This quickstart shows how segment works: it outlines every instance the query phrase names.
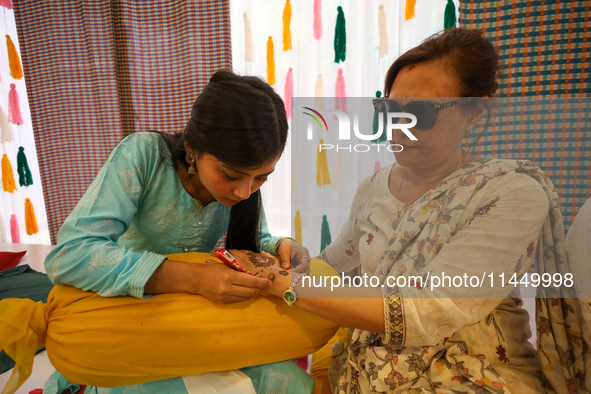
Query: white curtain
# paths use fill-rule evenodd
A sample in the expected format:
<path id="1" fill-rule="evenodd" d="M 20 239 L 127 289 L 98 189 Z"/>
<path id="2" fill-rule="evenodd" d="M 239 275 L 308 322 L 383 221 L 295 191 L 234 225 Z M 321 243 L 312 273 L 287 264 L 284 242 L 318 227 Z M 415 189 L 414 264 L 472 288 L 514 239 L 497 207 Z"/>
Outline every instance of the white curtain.
<path id="1" fill-rule="evenodd" d="M 0 42 L 0 79 L 0 107 L 8 114 L 8 94 L 10 90 L 10 84 L 14 83 L 19 96 L 21 112 L 24 124 L 19 126 L 11 124 L 14 134 L 14 141 L 2 144 L 2 154 L 7 154 L 13 169 L 13 173 L 17 189 L 14 193 L 6 193 L 0 187 L 0 224 L 6 232 L 6 239 L 0 238 L 0 242 L 12 242 L 10 232 L 10 219 L 12 214 L 16 214 L 19 226 L 21 243 L 32 244 L 51 244 L 46 216 L 46 211 L 34 138 L 24 77 L 18 80 L 13 79 L 10 74 L 5 36 L 9 34 L 20 56 L 19 45 L 13 10 L 8 10 L 0 6 L 3 16 L 0 20 L 4 30 Z M 20 146 L 24 147 L 24 151 L 33 179 L 33 185 L 26 188 L 20 187 L 17 170 L 17 153 Z M 30 236 L 26 234 L 24 198 L 29 198 L 33 204 L 39 232 Z"/>
<path id="2" fill-rule="evenodd" d="M 430 35 L 442 30 L 446 0 L 417 0 L 415 7 L 415 17 L 405 22 L 405 2 L 396 0 L 321 0 L 321 9 L 323 33 L 320 40 L 313 39 L 313 12 L 314 0 L 291 0 L 292 14 L 290 26 L 293 50 L 283 51 L 283 24 L 282 17 L 286 1 L 231 0 L 231 18 L 233 65 L 235 71 L 244 75 L 257 75 L 267 80 L 267 41 L 269 36 L 273 38 L 276 70 L 274 88 L 283 98 L 288 70 L 293 67 L 294 87 L 294 97 L 314 97 L 318 73 L 322 74 L 325 96 L 330 97 L 335 95 L 335 83 L 339 68 L 343 69 L 347 97 L 375 97 L 377 90 L 383 91 L 385 75 L 389 67 L 398 56 L 421 42 Z M 320 252 L 318 243 L 323 213 L 328 215 L 333 240 L 347 217 L 355 187 L 349 187 L 342 193 L 332 191 L 329 187 L 317 188 L 314 175 L 316 163 L 308 157 L 293 157 L 290 142 L 274 173 L 262 190 L 265 208 L 270 229 L 273 234 L 294 234 L 292 204 L 291 198 L 301 200 L 293 206 L 317 201 L 318 209 L 316 213 L 309 213 L 301 217 L 305 228 L 312 230 L 304 234 L 304 243 L 314 255 Z M 355 185 L 363 178 L 371 174 L 378 158 L 382 167 L 394 162 L 393 153 L 386 153 L 373 157 L 357 155 L 354 163 L 346 162 L 347 183 Z M 335 64 L 333 46 L 338 6 L 342 7 L 346 22 L 347 43 L 346 60 Z M 378 13 L 382 4 L 386 18 L 386 29 L 388 40 L 388 54 L 379 57 Z M 252 31 L 254 61 L 245 61 L 245 25 L 244 12 L 248 15 Z M 292 196 L 291 171 L 292 160 L 296 171 L 304 171 L 311 176 L 306 185 L 301 185 L 301 173 Z M 329 152 L 328 159 L 329 166 L 333 165 L 335 153 Z M 456 11 L 460 3 L 455 0 Z M 294 107 L 294 117 L 299 110 Z M 302 198 L 304 193 L 313 195 Z"/>

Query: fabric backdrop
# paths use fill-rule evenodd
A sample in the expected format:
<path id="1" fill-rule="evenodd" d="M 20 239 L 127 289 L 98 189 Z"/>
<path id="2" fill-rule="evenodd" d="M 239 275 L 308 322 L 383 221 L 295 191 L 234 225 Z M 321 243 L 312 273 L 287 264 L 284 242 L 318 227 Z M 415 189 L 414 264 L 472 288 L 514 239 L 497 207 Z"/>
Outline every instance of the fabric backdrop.
<path id="1" fill-rule="evenodd" d="M 591 193 L 591 113 L 589 104 L 591 95 L 590 82 L 591 3 L 587 1 L 545 0 L 528 1 L 476 0 L 465 0 L 460 3 L 460 26 L 483 29 L 485 33 L 499 48 L 503 64 L 501 86 L 497 96 L 526 97 L 524 104 L 519 107 L 519 111 L 508 111 L 498 119 L 480 140 L 476 148 L 478 154 L 504 158 L 517 158 L 530 159 L 544 170 L 557 188 L 561 201 L 565 230 L 570 226 L 577 212 Z M 508 133 L 507 125 L 519 121 L 518 132 Z M 570 113 L 568 122 L 563 122 L 566 112 Z M 583 98 L 578 104 L 572 97 Z"/>
<path id="2" fill-rule="evenodd" d="M 175 1 L 159 2 L 141 2 L 130 0 L 107 2 L 99 0 L 76 2 L 65 0 L 42 2 L 30 0 L 14 2 L 15 14 L 36 142 L 51 239 L 54 244 L 59 228 L 93 179 L 114 146 L 128 134 L 143 130 L 181 131 L 189 117 L 192 103 L 217 68 L 231 68 L 230 19 L 228 1 L 207 0 L 196 2 Z"/>

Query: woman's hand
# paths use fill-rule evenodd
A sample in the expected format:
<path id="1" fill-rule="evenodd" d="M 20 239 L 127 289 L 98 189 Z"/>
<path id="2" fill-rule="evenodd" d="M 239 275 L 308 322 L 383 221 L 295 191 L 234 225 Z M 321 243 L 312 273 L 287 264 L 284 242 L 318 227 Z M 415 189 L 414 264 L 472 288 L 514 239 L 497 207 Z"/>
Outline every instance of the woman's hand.
<path id="1" fill-rule="evenodd" d="M 260 277 L 265 278 L 271 281 L 270 287 L 258 293 L 263 296 L 272 295 L 282 297 L 283 293 L 290 285 L 292 271 L 286 270 L 279 266 L 279 263 L 275 257 L 265 252 L 259 253 L 243 250 L 229 250 L 232 254 L 244 268 Z"/>
<path id="2" fill-rule="evenodd" d="M 277 249 L 281 262 L 282 268 L 289 269 L 293 268 L 294 272 L 309 274 L 311 257 L 308 249 L 300 245 L 292 239 L 287 238 L 282 240 Z"/>

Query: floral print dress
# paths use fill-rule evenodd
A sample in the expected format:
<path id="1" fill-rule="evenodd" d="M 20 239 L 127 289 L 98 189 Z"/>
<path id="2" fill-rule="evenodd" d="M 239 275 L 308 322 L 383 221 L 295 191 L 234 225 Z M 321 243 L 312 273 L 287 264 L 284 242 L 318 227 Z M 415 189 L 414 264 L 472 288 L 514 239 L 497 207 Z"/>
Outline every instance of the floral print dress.
<path id="1" fill-rule="evenodd" d="M 584 370 L 576 305 L 568 299 L 570 288 L 564 286 L 543 292 L 538 289 L 537 310 L 538 350 L 530 344 L 529 314 L 522 308 L 519 289 L 509 282 L 512 278 L 521 280 L 535 261 L 538 273 L 558 273 L 563 277 L 568 273 L 562 225 L 556 193 L 546 176 L 530 162 L 480 158 L 455 172 L 412 204 L 404 206 L 388 190 L 389 166 L 367 178 L 359 184 L 349 218 L 336 241 L 323 251 L 322 256 L 339 271 L 347 271 L 360 264 L 365 274 L 380 277 L 384 296 L 385 334 L 355 329 L 350 344 L 331 366 L 329 377 L 335 393 L 500 393 L 583 392 Z"/>

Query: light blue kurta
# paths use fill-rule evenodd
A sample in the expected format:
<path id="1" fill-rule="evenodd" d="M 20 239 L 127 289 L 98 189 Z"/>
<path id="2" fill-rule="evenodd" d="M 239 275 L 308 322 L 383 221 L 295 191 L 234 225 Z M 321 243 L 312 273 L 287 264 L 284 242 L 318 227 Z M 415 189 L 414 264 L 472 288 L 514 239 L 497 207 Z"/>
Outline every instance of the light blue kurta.
<path id="1" fill-rule="evenodd" d="M 227 230 L 231 208 L 214 202 L 202 207 L 186 192 L 174 167 L 166 143 L 157 133 L 139 132 L 126 137 L 112 152 L 95 179 L 59 231 L 56 248 L 47 256 L 45 263 L 47 274 L 54 284 L 68 284 L 106 296 L 129 295 L 144 298 L 144 286 L 153 273 L 165 258 L 163 254 L 190 252 L 211 252 Z M 178 378 L 112 389 L 87 388 L 86 393 L 105 392 L 112 393 L 185 393 L 183 381 Z M 77 388 L 56 371 L 45 384 L 44 393 L 60 393 L 67 388 Z M 280 238 L 269 235 L 264 213 L 260 235 L 262 250 L 273 253 Z"/>
<path id="2" fill-rule="evenodd" d="M 215 201 L 202 207 L 186 192 L 173 165 L 166 143 L 157 133 L 139 132 L 128 136 L 115 148 L 82 198 L 63 224 L 58 234 L 56 247 L 47 257 L 45 264 L 47 274 L 54 284 L 68 284 L 106 296 L 132 295 L 140 298 L 144 296 L 144 285 L 165 258 L 163 254 L 190 252 L 211 252 L 227 230 L 231 208 Z M 263 214 L 261 234 L 261 249 L 273 254 L 280 237 L 273 237 L 268 233 L 266 221 Z"/>

